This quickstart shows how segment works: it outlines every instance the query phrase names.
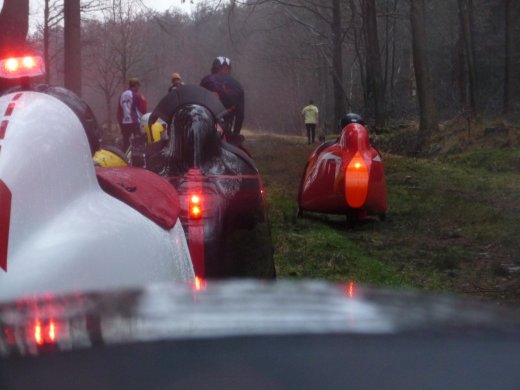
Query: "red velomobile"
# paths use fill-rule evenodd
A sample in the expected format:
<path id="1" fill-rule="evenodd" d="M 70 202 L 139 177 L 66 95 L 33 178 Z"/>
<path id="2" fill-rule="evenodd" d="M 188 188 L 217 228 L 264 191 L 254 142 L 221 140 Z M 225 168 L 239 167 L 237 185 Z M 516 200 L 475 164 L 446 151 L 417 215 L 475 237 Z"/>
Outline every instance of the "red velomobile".
<path id="1" fill-rule="evenodd" d="M 298 216 L 302 216 L 304 211 L 333 214 L 344 214 L 347 218 L 347 224 L 351 227 L 363 220 L 368 216 L 377 216 L 381 220 L 385 219 L 387 207 L 386 184 L 381 154 L 370 145 L 368 132 L 360 115 L 349 113 L 341 121 L 342 131 L 340 137 L 335 141 L 326 142 L 317 147 L 309 157 L 300 184 L 298 199 Z"/>
<path id="2" fill-rule="evenodd" d="M 196 276 L 207 279 L 239 277 L 274 278 L 276 274 L 273 255 L 273 249 L 262 182 L 254 161 L 240 143 L 236 145 L 223 138 L 220 129 L 220 120 L 227 112 L 216 95 L 202 87 L 188 84 L 177 88 L 162 98 L 150 115 L 148 123 L 149 129 L 159 117 L 168 125 L 165 138 L 146 147 L 144 158 L 146 168 L 163 176 L 173 185 L 179 194 L 181 210 L 180 218 L 185 231 Z"/>

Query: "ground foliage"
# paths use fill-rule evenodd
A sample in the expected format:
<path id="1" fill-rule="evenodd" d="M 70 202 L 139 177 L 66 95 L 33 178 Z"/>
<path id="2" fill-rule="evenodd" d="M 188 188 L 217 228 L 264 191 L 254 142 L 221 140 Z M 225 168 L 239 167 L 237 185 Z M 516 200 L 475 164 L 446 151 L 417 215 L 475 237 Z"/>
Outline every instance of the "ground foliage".
<path id="1" fill-rule="evenodd" d="M 246 133 L 246 144 L 256 161 L 265 186 L 275 249 L 275 259 L 279 278 L 322 278 L 339 282 L 352 280 L 371 285 L 407 287 L 467 295 L 504 304 L 520 303 L 520 184 L 519 176 L 520 168 L 519 128 L 502 122 L 474 123 L 456 120 L 442 125 L 440 132 L 432 137 L 427 154 L 417 155 L 408 141 L 416 132 L 413 124 L 401 124 L 383 134 L 372 134 L 373 141 L 383 153 L 388 189 L 388 213 L 386 221 L 369 220 L 352 230 L 347 229 L 344 216 L 306 213 L 303 219 L 296 216 L 298 186 L 306 160 L 315 146 L 306 144 L 304 137 Z"/>

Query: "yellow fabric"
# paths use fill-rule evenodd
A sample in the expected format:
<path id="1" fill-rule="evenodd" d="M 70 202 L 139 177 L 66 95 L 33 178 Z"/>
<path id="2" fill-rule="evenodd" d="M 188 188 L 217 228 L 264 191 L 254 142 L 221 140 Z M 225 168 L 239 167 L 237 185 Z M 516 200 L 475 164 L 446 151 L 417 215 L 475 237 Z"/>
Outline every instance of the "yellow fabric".
<path id="1" fill-rule="evenodd" d="M 305 106 L 302 111 L 302 115 L 304 116 L 304 123 L 307 124 L 317 124 L 318 122 L 318 114 L 319 112 L 317 106 L 316 106 L 312 104 Z"/>
<path id="2" fill-rule="evenodd" d="M 148 143 L 152 143 L 157 142 L 161 140 L 163 135 L 162 133 L 165 131 L 165 127 L 158 121 L 152 125 L 152 127 L 151 132 L 148 124 L 145 124 L 144 127 L 147 135 Z"/>
<path id="3" fill-rule="evenodd" d="M 104 149 L 100 149 L 94 154 L 93 159 L 96 165 L 100 167 L 120 167 L 128 165 L 124 159 L 119 156 L 115 153 L 111 151 Z"/>

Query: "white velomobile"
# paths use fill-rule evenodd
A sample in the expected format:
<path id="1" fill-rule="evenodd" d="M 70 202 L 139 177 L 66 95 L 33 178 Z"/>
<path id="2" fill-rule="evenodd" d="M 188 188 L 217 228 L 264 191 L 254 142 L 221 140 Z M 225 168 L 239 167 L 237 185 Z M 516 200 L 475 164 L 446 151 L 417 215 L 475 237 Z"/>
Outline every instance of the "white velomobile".
<path id="1" fill-rule="evenodd" d="M 192 281 L 195 276 L 184 233 L 178 218 L 179 200 L 174 188 L 158 175 L 136 168 L 100 168 L 97 172 L 93 164 L 91 150 L 82 122 L 71 106 L 49 93 L 35 92 L 23 87 L 0 97 L 0 302 L 35 294 L 58 294 L 68 292 L 141 286 L 154 282 L 177 281 Z M 24 67 L 21 58 L 0 62 L 0 77 L 16 78 Z M 26 57 L 30 76 L 41 74 L 41 59 L 31 62 Z"/>

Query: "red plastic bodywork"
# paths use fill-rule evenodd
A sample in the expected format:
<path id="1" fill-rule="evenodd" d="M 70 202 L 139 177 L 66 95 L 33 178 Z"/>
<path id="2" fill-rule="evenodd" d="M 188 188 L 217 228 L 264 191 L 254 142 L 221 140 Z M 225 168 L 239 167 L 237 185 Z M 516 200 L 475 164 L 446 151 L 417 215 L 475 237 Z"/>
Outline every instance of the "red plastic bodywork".
<path id="1" fill-rule="evenodd" d="M 356 123 L 352 123 L 343 128 L 341 135 L 336 142 L 321 144 L 309 157 L 300 184 L 298 200 L 300 209 L 315 212 L 335 214 L 346 214 L 352 210 L 359 210 L 361 215 L 374 215 L 382 217 L 386 214 L 387 204 L 386 182 L 382 160 L 380 153 L 370 145 L 368 133 L 365 127 Z M 368 174 L 368 179 L 364 184 L 362 180 L 353 183 L 352 175 L 346 173 L 349 164 L 358 152 Z M 364 201 L 352 202 L 354 198 L 365 200 Z M 357 190 L 357 194 L 348 192 Z"/>
<path id="2" fill-rule="evenodd" d="M 9 232 L 11 209 L 11 199 L 12 197 L 11 192 L 5 183 L 0 179 L 0 268 L 7 272 L 7 258 L 8 252 Z"/>
<path id="3" fill-rule="evenodd" d="M 96 173 L 100 186 L 104 191 L 125 203 L 156 223 L 164 229 L 169 230 L 173 228 L 177 222 L 180 212 L 180 201 L 176 190 L 163 178 L 151 172 L 144 169 L 133 167 L 110 167 L 106 168 L 97 168 Z"/>
<path id="4" fill-rule="evenodd" d="M 211 202 L 203 191 L 203 183 L 204 177 L 198 168 L 191 168 L 186 175 L 186 184 L 180 194 L 180 201 L 183 219 L 187 235 L 189 248 L 196 276 L 202 278 L 206 277 L 205 269 L 204 220 L 207 204 Z M 189 211 L 190 207 L 190 199 L 192 195 L 197 195 L 200 199 L 200 203 L 201 215 L 194 218 Z"/>

